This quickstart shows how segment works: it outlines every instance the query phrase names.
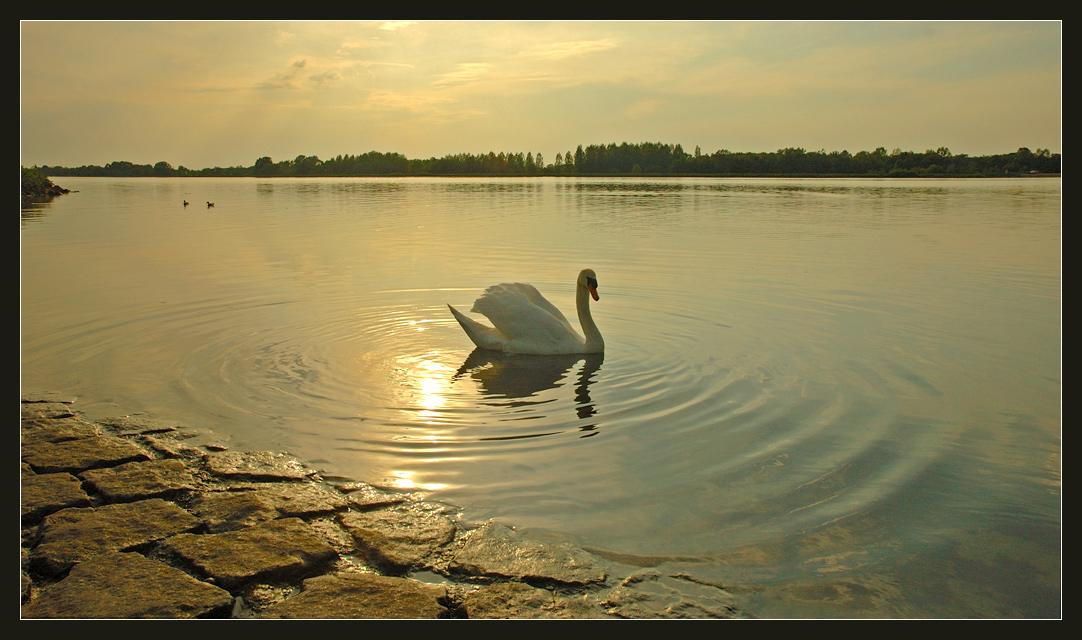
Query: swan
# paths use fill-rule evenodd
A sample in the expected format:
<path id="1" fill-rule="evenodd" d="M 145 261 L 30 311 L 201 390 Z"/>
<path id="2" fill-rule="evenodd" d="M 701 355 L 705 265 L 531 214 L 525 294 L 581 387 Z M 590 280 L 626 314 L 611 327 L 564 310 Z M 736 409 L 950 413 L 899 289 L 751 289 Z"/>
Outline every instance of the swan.
<path id="1" fill-rule="evenodd" d="M 521 354 L 568 354 L 603 353 L 604 341 L 591 315 L 588 297 L 599 300 L 596 275 L 593 270 L 585 269 L 578 276 L 576 283 L 576 307 L 584 338 L 575 330 L 563 314 L 531 285 L 522 283 L 507 283 L 491 286 L 476 300 L 471 311 L 484 315 L 493 323 L 491 328 L 467 317 L 452 306 L 448 305 L 451 312 L 475 345 L 479 348 Z"/>

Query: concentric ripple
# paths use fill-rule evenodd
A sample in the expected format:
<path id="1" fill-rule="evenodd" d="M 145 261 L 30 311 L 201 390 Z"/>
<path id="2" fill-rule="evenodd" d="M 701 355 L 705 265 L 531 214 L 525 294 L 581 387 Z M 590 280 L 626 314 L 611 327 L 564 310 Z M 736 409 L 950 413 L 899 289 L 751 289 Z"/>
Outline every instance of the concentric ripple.
<path id="1" fill-rule="evenodd" d="M 137 410 L 218 432 L 233 448 L 286 450 L 334 475 L 414 491 L 460 506 L 469 517 L 558 532 L 592 547 L 690 561 L 722 581 L 832 580 L 859 575 L 874 592 L 882 565 L 932 567 L 945 548 L 962 555 L 991 541 L 1004 558 L 1038 558 L 1054 568 L 1059 531 L 1060 311 L 1058 185 L 1037 181 L 747 180 L 115 180 L 74 178 L 64 184 L 77 192 L 39 210 L 23 228 L 22 385 L 74 392 L 90 418 Z M 530 281 L 564 312 L 574 310 L 573 277 L 585 266 L 598 272 L 600 298 L 591 308 L 606 342 L 605 355 L 528 357 L 476 352 L 446 307 L 467 309 L 486 286 L 504 281 Z M 1006 560 L 992 559 L 971 578 L 973 594 L 1005 570 Z M 979 564 L 961 556 L 938 584 L 954 584 Z M 181 207 L 184 200 L 217 202 L 213 210 Z M 924 598 L 925 580 L 913 579 L 910 591 Z M 957 542 L 976 530 L 987 538 Z"/>

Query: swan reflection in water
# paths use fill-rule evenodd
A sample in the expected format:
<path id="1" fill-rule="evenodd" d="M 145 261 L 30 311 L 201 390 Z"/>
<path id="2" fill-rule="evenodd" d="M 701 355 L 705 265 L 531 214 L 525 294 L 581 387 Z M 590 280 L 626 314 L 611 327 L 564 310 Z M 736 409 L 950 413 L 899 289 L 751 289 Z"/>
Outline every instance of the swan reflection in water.
<path id="1" fill-rule="evenodd" d="M 543 355 L 521 355 L 477 348 L 467 358 L 452 378 L 454 382 L 466 376 L 480 383 L 482 395 L 494 405 L 514 407 L 543 404 L 552 400 L 535 399 L 541 392 L 563 386 L 562 381 L 577 363 L 585 361 L 579 373 L 575 389 L 575 408 L 578 420 L 588 420 L 598 412 L 589 392 L 589 387 L 604 360 L 604 353 Z M 597 434 L 597 426 L 592 423 L 578 427 L 584 433 L 579 437 L 588 437 Z M 526 436 L 510 436 L 494 438 L 480 438 L 486 440 L 531 437 L 552 434 L 546 433 Z M 498 402 L 497 399 L 506 399 L 511 402 Z"/>

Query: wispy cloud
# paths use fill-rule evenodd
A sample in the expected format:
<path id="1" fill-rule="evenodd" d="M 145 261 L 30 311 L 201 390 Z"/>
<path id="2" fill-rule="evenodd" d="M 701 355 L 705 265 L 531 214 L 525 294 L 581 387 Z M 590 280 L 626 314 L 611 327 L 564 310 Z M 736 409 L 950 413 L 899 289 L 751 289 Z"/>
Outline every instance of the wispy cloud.
<path id="1" fill-rule="evenodd" d="M 379 28 L 386 31 L 395 31 L 418 23 L 414 21 L 389 21 L 381 24 Z"/>
<path id="2" fill-rule="evenodd" d="M 495 66 L 489 63 L 460 63 L 454 71 L 448 72 L 443 74 L 433 82 L 433 85 L 438 86 L 456 85 L 465 83 L 474 82 L 487 76 Z"/>
<path id="3" fill-rule="evenodd" d="M 334 71 L 326 71 L 321 73 L 313 74 L 308 78 L 309 82 L 320 84 L 328 83 L 339 79 L 339 74 Z"/>
<path id="4" fill-rule="evenodd" d="M 612 37 L 603 39 L 561 42 L 543 45 L 525 51 L 524 55 L 535 58 L 546 59 L 563 59 L 611 49 L 618 47 L 618 41 Z"/>

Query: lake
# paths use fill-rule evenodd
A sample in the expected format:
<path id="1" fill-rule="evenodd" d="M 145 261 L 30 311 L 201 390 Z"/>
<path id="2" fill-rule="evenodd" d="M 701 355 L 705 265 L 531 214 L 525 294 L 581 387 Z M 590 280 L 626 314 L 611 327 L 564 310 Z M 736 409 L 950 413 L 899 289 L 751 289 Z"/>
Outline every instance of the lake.
<path id="1" fill-rule="evenodd" d="M 332 477 L 356 479 L 454 504 L 469 522 L 497 521 L 641 564 L 725 584 L 749 612 L 765 617 L 1024 618 L 1061 616 L 1062 238 L 1060 179 L 403 179 L 87 178 L 54 178 L 73 193 L 23 211 L 21 225 L 21 387 L 72 392 L 90 420 L 132 412 L 212 430 L 234 450 L 286 450 Z M 475 350 L 446 305 L 467 311 L 487 285 L 529 281 L 574 321 L 574 279 L 583 267 L 597 271 L 599 300 L 590 307 L 607 345 L 603 356 L 502 356 Z"/>

